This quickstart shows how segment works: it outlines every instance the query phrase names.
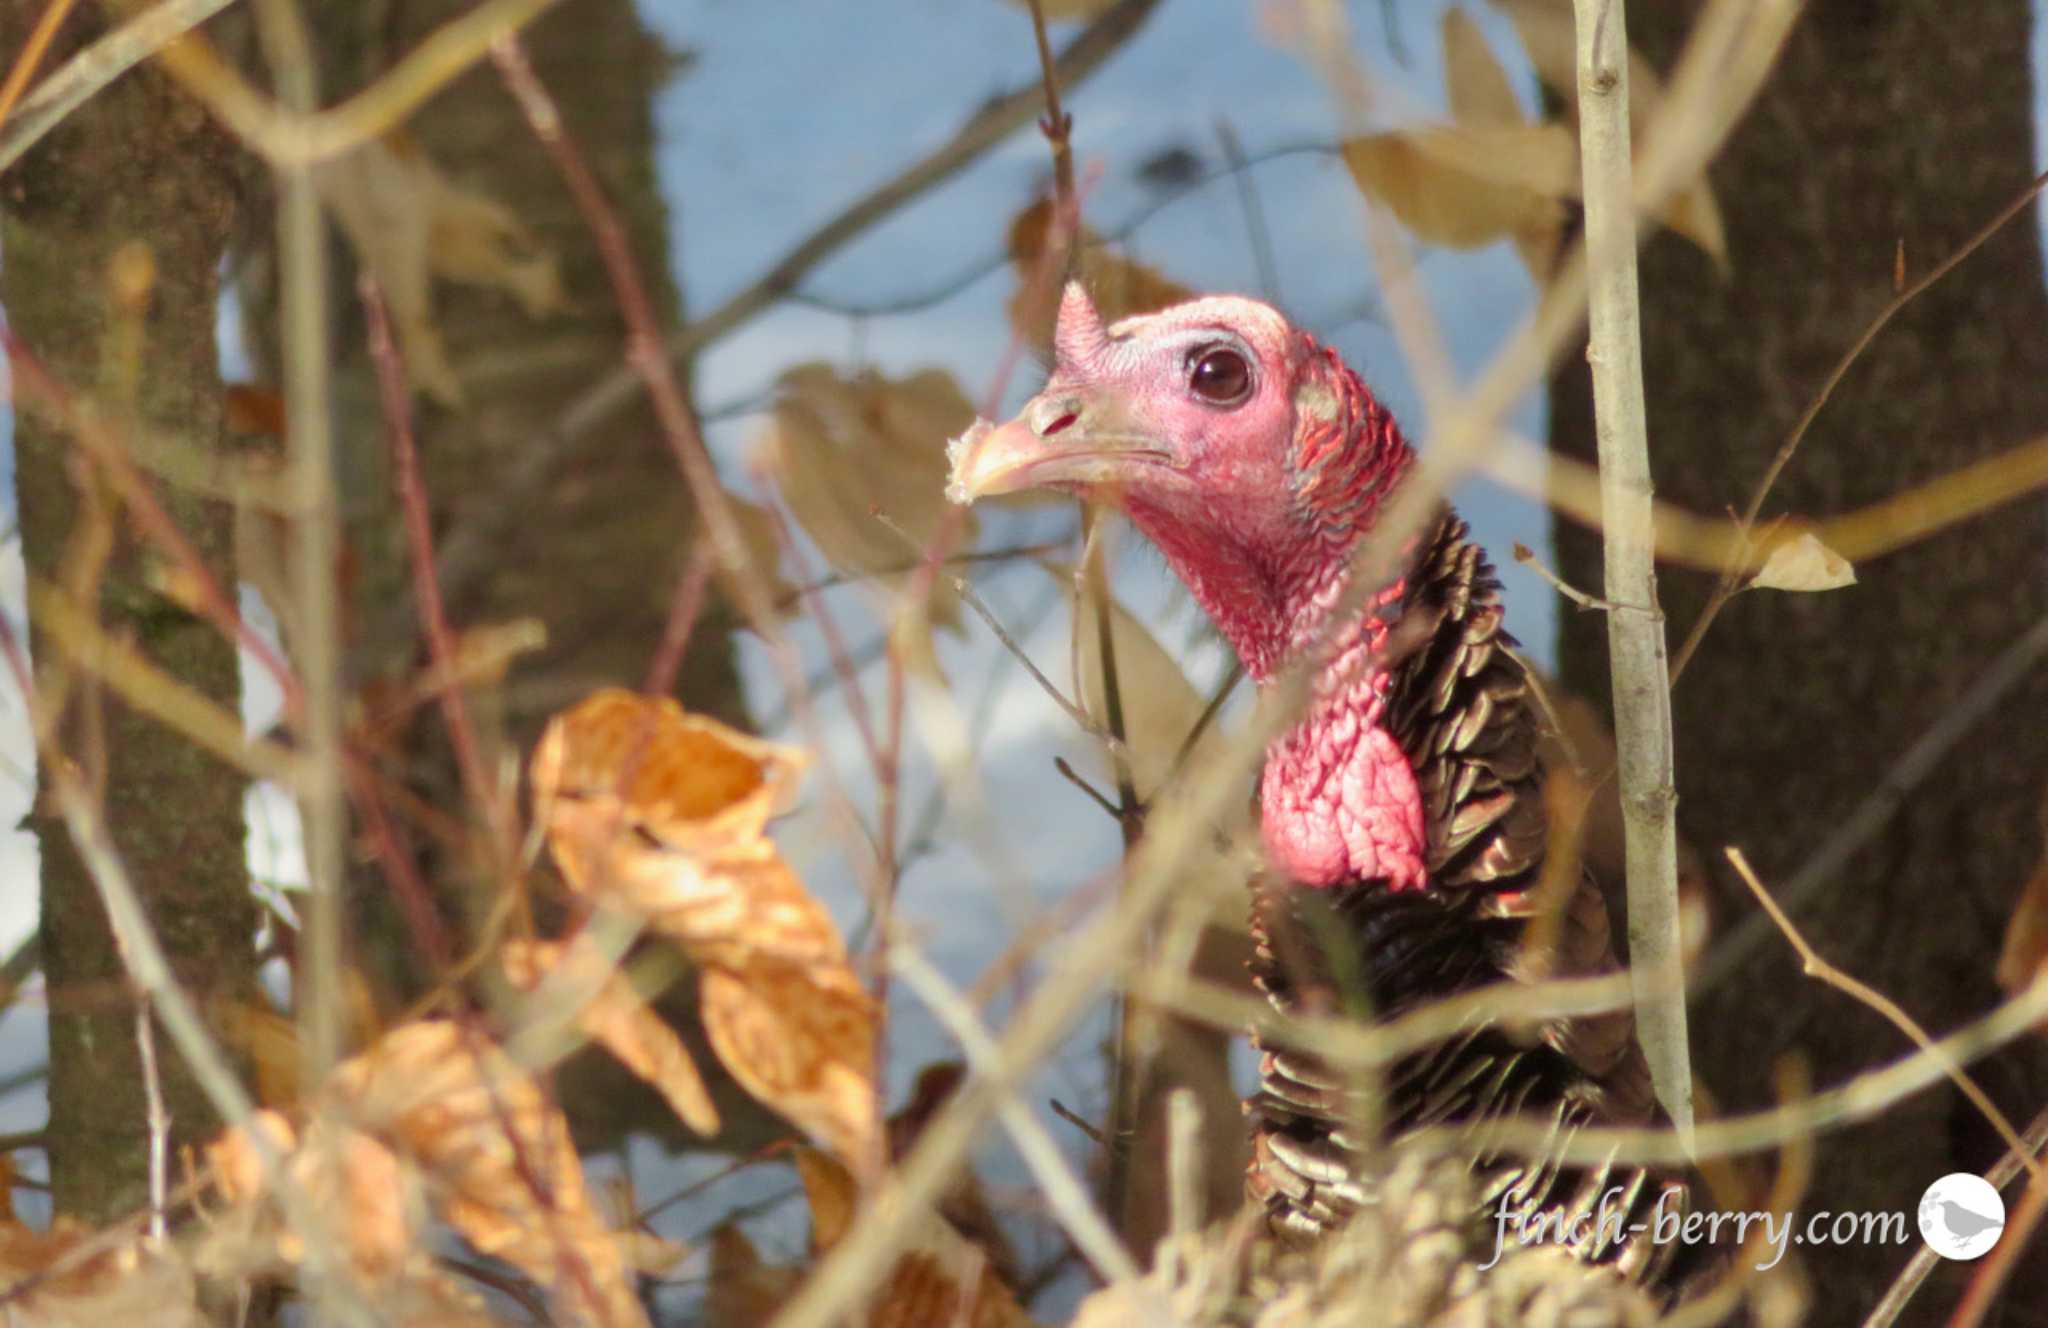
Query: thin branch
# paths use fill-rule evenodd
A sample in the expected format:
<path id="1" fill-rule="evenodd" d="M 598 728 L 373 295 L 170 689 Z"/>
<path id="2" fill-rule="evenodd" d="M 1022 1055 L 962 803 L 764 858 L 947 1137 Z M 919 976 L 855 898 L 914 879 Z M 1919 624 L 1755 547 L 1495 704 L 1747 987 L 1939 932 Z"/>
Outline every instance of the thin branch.
<path id="1" fill-rule="evenodd" d="M 1998 1237 L 1996 1245 L 1977 1270 L 1949 1322 L 1949 1328 L 1976 1328 L 1983 1322 L 2000 1290 L 2009 1279 L 2020 1255 L 2030 1243 L 2034 1233 L 2048 1213 L 2048 1175 L 2036 1169 L 2010 1222 Z"/>
<path id="2" fill-rule="evenodd" d="M 2048 655 L 2048 618 L 2043 618 L 1999 654 L 1961 697 L 1942 713 L 1885 772 L 1878 783 L 1789 878 L 1781 890 L 1785 910 L 1795 913 L 1832 885 L 1855 854 L 1889 824 L 1910 795 L 1938 766 L 1952 748 L 1980 724 L 2004 695 L 2031 676 L 2036 665 Z M 1737 926 L 1710 955 L 1698 973 L 1698 987 L 1711 987 L 1737 971 L 1772 931 L 1768 919 L 1752 916 Z"/>
<path id="3" fill-rule="evenodd" d="M 303 988 L 295 992 L 304 1083 L 322 1083 L 341 1054 L 344 1008 L 341 984 L 346 820 L 342 771 L 343 721 L 340 606 L 336 576 L 340 552 L 339 513 L 332 468 L 332 401 L 327 232 L 311 171 L 301 167 L 279 167 L 277 228 L 291 516 L 292 648 L 303 699 L 298 726 L 303 758 L 296 786 L 310 891 L 298 972 Z M 283 102 L 296 114 L 311 110 L 317 97 L 315 57 L 296 0 L 259 0 L 258 33 Z"/>
<path id="4" fill-rule="evenodd" d="M 167 1177 L 168 1140 L 171 1121 L 163 1096 L 156 1053 L 151 1003 L 144 995 L 136 1003 L 136 1035 L 145 1091 L 148 1135 L 149 1239 L 160 1246 L 166 1235 Z"/>
<path id="5" fill-rule="evenodd" d="M 416 612 L 434 671 L 452 676 L 458 649 L 436 578 L 430 515 L 412 429 L 410 399 L 383 296 L 373 277 L 366 272 L 359 279 L 359 295 L 365 311 L 371 360 L 375 366 L 391 453 L 393 478 L 408 546 Z M 516 839 L 507 802 L 488 774 L 462 687 L 451 685 L 438 689 L 438 700 L 463 783 L 472 802 L 482 812 L 493 837 L 493 851 L 501 865 L 512 861 Z"/>
<path id="6" fill-rule="evenodd" d="M 979 108 L 945 143 L 859 199 L 803 239 L 763 275 L 670 338 L 664 352 L 672 363 L 684 363 L 790 294 L 820 264 L 903 207 L 971 164 L 1033 118 L 1042 98 L 1036 79 Z M 551 428 L 514 449 L 515 460 L 500 476 L 491 502 L 479 504 L 442 545 L 442 580 L 449 599 L 459 601 L 495 568 L 500 541 L 583 441 L 634 401 L 641 387 L 643 366 L 629 365 L 606 377 L 562 411 Z M 1095 72 L 1141 25 L 1159 0 L 1123 0 L 1094 20 L 1061 53 L 1055 63 L 1062 82 L 1070 87 Z"/>
<path id="7" fill-rule="evenodd" d="M 372 85 L 333 108 L 314 111 L 283 106 L 258 91 L 198 33 L 162 47 L 159 60 L 166 70 L 229 129 L 276 168 L 308 167 L 384 135 L 479 60 L 498 42 L 510 38 L 558 0 L 488 0 L 430 33 Z"/>
<path id="8" fill-rule="evenodd" d="M 20 102 L 0 133 L 0 171 L 4 171 L 76 108 L 128 70 L 232 4 L 236 0 L 166 0 L 74 55 L 64 66 L 42 82 Z"/>
<path id="9" fill-rule="evenodd" d="M 1930 1273 L 1944 1258 L 1924 1242 L 1864 1321 L 1861 1328 L 1890 1328 Z M 2002 1189 L 2018 1175 L 2023 1166 L 2039 1156 L 2048 1145 L 2048 1108 L 2043 1108 L 2029 1124 L 2020 1150 L 2009 1149 L 1984 1177 L 1994 1188 Z"/>
<path id="10" fill-rule="evenodd" d="M 49 0 L 23 46 L 17 54 L 4 82 L 0 87 L 0 126 L 4 126 L 65 19 L 75 4 L 75 0 Z"/>
<path id="11" fill-rule="evenodd" d="M 1608 619 L 1620 797 L 1624 816 L 1628 928 L 1638 1030 L 1660 1101 L 1683 1137 L 1693 1120 L 1677 875 L 1672 724 L 1663 618 L 1658 606 L 1635 258 L 1637 232 L 1632 175 L 1625 0 L 1574 0 L 1589 292 L 1590 347 L 1604 520 L 1605 591 L 1608 601 L 1649 606 L 1648 613 L 1610 613 Z"/>
<path id="12" fill-rule="evenodd" d="M 701 614 L 714 562 L 707 549 L 700 543 L 693 548 L 679 576 L 665 621 L 661 638 L 650 664 L 643 690 L 653 696 L 669 696 L 688 646 L 694 626 Z"/>
<path id="13" fill-rule="evenodd" d="M 1140 1271 L 1100 1211 L 1091 1204 L 1085 1188 L 1040 1122 L 1013 1094 L 1006 1094 L 997 1111 L 1018 1150 L 1038 1182 L 1047 1203 L 1068 1235 L 1110 1282 L 1125 1284 L 1127 1294 L 1145 1296 Z M 979 1018 L 946 979 L 914 950 L 899 944 L 890 949 L 890 967 L 907 983 L 960 1044 L 970 1069 L 981 1074 L 1000 1060 L 1000 1051 Z M 1159 1323 L 1174 1321 L 1161 1304 Z"/>
<path id="14" fill-rule="evenodd" d="M 1249 169 L 1251 164 L 1233 127 L 1227 119 L 1219 117 L 1215 124 L 1215 131 L 1243 214 L 1257 273 L 1260 293 L 1268 302 L 1280 303 L 1278 275 L 1270 233 L 1254 179 Z"/>
<path id="15" fill-rule="evenodd" d="M 1739 848 L 1731 845 L 1725 851 L 1728 860 L 1802 960 L 1802 972 L 1872 1008 L 1905 1034 L 1914 1044 L 1930 1054 L 1939 1055 L 1934 1042 L 1925 1029 L 1890 998 L 1831 964 L 1817 953 L 1766 890 Z M 1946 1067 L 1955 1085 L 1997 1131 L 2010 1149 L 2025 1155 L 2025 1164 L 2037 1181 L 2048 1174 L 2039 1163 L 2034 1161 L 2011 1122 L 1959 1065 Z"/>
<path id="16" fill-rule="evenodd" d="M 2028 212 L 2035 199 L 2048 187 L 2048 172 L 2043 172 L 1953 253 L 1911 285 L 1898 290 L 1832 368 L 1821 387 L 1779 447 L 1738 522 L 1738 549 L 1755 524 L 1771 491 L 1811 427 L 1849 371 L 1888 324 L 1902 310 L 1951 273 L 2014 219 Z M 1731 560 L 1671 664 L 1671 677 L 1675 683 L 1719 613 L 1740 587 L 1745 569 Z"/>
<path id="17" fill-rule="evenodd" d="M 1517 563 L 1527 567 L 1561 594 L 1585 611 L 1614 611 L 1624 607 L 1611 601 L 1594 596 L 1571 585 L 1545 565 L 1532 549 L 1516 541 L 1512 547 L 1512 556 Z"/>

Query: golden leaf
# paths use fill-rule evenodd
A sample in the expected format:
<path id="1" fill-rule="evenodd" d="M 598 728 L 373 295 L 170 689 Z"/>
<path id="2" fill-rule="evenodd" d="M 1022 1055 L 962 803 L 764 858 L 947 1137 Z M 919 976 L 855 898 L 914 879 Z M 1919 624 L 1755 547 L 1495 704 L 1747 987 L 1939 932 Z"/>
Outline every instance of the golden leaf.
<path id="1" fill-rule="evenodd" d="M 541 247 L 512 208 L 449 182 L 409 136 L 396 132 L 314 168 L 316 186 L 366 267 L 375 275 L 390 304 L 406 366 L 413 382 L 444 406 L 459 408 L 465 396 L 433 318 L 432 282 L 434 277 L 507 292 L 536 320 L 565 307 L 556 257 Z"/>
<path id="2" fill-rule="evenodd" d="M 552 973 L 562 972 L 579 992 L 594 984 L 598 991 L 577 1016 L 577 1025 L 623 1065 L 658 1091 L 679 1119 L 700 1136 L 713 1137 L 720 1127 L 718 1112 L 691 1055 L 674 1029 L 644 1003 L 631 984 L 618 971 L 605 971 L 602 954 L 584 936 L 567 943 L 518 940 L 507 941 L 500 960 L 512 984 L 530 992 Z"/>
<path id="3" fill-rule="evenodd" d="M 1856 577 L 1853 566 L 1810 532 L 1803 532 L 1773 548 L 1760 569 L 1748 583 L 1750 587 L 1799 592 L 1819 592 L 1855 585 Z"/>
<path id="4" fill-rule="evenodd" d="M 1045 262 L 1055 204 L 1048 197 L 1025 207 L 1011 223 L 1007 243 L 1020 282 L 1008 305 L 1009 320 L 1022 340 L 1043 355 L 1049 351 L 1063 285 Z M 1084 282 L 1105 324 L 1136 314 L 1151 312 L 1194 298 L 1196 292 L 1143 264 L 1114 253 L 1093 233 L 1083 226 L 1077 239 L 1081 250 L 1077 276 Z"/>
<path id="5" fill-rule="evenodd" d="M 703 968 L 700 995 L 704 1024 L 713 1048 L 743 1088 L 828 1144 L 863 1178 L 880 1166 L 880 1129 L 875 1099 L 873 1053 L 876 1010 L 850 966 L 839 930 L 765 836 L 766 821 L 788 799 L 802 765 L 800 754 L 686 712 L 672 700 L 607 689 L 550 721 L 531 762 L 536 815 L 546 828 L 553 856 L 572 888 L 641 918 Z"/>
<path id="6" fill-rule="evenodd" d="M 591 1201 L 566 1121 L 522 1069 L 484 1036 L 450 1021 L 423 1021 L 400 1026 L 336 1069 L 326 1088 L 362 1129 L 380 1135 L 432 1176 L 439 1213 L 481 1253 L 508 1261 L 550 1291 L 558 1313 L 571 1320 L 629 1327 L 648 1322 L 633 1287 L 624 1246 L 604 1222 Z"/>
<path id="7" fill-rule="evenodd" d="M 794 1162 L 807 1197 L 811 1215 L 811 1252 L 814 1257 L 836 1246 L 851 1227 L 858 1202 L 858 1187 L 852 1174 L 832 1156 L 814 1149 L 799 1147 L 794 1152 Z"/>
<path id="8" fill-rule="evenodd" d="M 859 1177 L 872 1178 L 880 1169 L 880 1123 L 874 1077 L 876 1011 L 871 997 L 844 963 L 797 965 L 758 959 L 742 969 L 707 967 L 700 980 L 701 1013 L 707 1038 L 737 1083 L 835 1151 Z"/>
<path id="9" fill-rule="evenodd" d="M 1475 248 L 1505 237 L 1562 225 L 1563 203 L 1577 188 L 1576 148 L 1570 132 L 1560 125 L 1516 125 L 1487 127 L 1431 126 L 1354 138 L 1343 145 L 1344 158 L 1360 191 L 1387 208 L 1423 241 L 1453 248 Z"/>
<path id="10" fill-rule="evenodd" d="M 115 1243 L 66 1215 L 58 1215 L 47 1232 L 39 1232 L 17 1221 L 0 1222 L 0 1283 L 7 1287 L 6 1321 L 10 1328 L 96 1328 L 100 1325 L 148 1324 L 152 1328 L 200 1328 L 213 1320 L 199 1311 L 193 1267 L 171 1246 L 160 1250 L 135 1238 Z"/>
<path id="11" fill-rule="evenodd" d="M 947 479 L 946 441 L 970 425 L 975 412 L 949 373 L 927 369 L 897 380 L 869 372 L 847 378 L 820 362 L 792 368 L 782 376 L 772 424 L 760 440 L 759 453 L 786 507 L 834 566 L 901 591 L 918 583 L 919 551 L 936 541 L 946 521 L 964 543 L 973 540 L 973 516 L 957 512 L 943 498 Z M 958 624 L 959 605 L 948 580 L 932 578 L 928 603 L 915 609 L 922 621 L 950 627 Z M 891 530 L 878 513 L 885 514 L 899 530 Z"/>

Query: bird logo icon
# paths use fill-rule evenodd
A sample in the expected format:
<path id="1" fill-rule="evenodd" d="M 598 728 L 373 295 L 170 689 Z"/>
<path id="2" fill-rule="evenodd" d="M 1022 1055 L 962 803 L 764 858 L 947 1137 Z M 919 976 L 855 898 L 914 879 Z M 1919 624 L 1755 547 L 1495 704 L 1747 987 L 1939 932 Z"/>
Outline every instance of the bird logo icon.
<path id="1" fill-rule="evenodd" d="M 1996 1188 L 1975 1174 L 1960 1172 L 1942 1176 L 1927 1188 L 1920 1202 L 1917 1215 L 1919 1229 L 1930 1248 L 1946 1259 L 1967 1261 L 1977 1259 L 1995 1245 L 2007 1222 L 2003 1202 Z"/>

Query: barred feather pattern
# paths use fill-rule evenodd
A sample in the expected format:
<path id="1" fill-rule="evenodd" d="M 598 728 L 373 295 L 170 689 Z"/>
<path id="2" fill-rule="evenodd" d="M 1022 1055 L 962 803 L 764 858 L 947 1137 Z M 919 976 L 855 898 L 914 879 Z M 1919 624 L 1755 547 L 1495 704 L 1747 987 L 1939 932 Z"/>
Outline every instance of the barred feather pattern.
<path id="1" fill-rule="evenodd" d="M 1412 566 L 1388 636 L 1396 656 L 1378 662 L 1393 675 L 1382 721 L 1408 759 L 1425 805 L 1429 887 L 1398 892 L 1376 879 L 1313 890 L 1262 877 L 1253 884 L 1254 979 L 1280 1011 L 1295 1014 L 1341 1014 L 1362 994 L 1382 1019 L 1457 992 L 1501 981 L 1589 975 L 1615 968 L 1605 903 L 1591 879 L 1580 880 L 1540 954 L 1524 944 L 1547 844 L 1532 685 L 1503 628 L 1497 578 L 1460 519 L 1447 511 Z M 1549 1021 L 1527 1042 L 1484 1024 L 1406 1057 L 1368 1087 L 1297 1050 L 1261 1046 L 1261 1090 L 1248 1106 L 1254 1138 L 1247 1188 L 1276 1235 L 1312 1240 L 1371 1203 L 1368 1159 L 1379 1142 L 1425 1126 L 1461 1126 L 1470 1137 L 1482 1204 L 1566 1234 L 1565 1249 L 1580 1261 L 1607 1264 L 1637 1283 L 1665 1284 L 1692 1261 L 1684 1247 L 1616 1237 L 1659 1203 L 1681 1216 L 1690 1206 L 1687 1182 L 1633 1166 L 1567 1167 L 1492 1154 L 1483 1140 L 1486 1122 L 1508 1115 L 1549 1115 L 1561 1141 L 1585 1124 L 1643 1124 L 1659 1118 L 1649 1075 L 1627 1011 Z"/>

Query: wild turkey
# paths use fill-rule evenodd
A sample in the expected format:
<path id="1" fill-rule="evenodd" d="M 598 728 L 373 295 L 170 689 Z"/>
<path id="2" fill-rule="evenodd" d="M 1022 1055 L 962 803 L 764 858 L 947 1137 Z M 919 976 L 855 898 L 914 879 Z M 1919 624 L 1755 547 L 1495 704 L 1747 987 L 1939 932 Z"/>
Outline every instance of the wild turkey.
<path id="1" fill-rule="evenodd" d="M 1591 881 L 1580 881 L 1542 954 L 1525 944 L 1546 842 L 1530 683 L 1505 631 L 1492 568 L 1448 508 L 1408 550 L 1404 573 L 1370 596 L 1351 621 L 1325 624 L 1342 593 L 1354 550 L 1414 458 L 1391 416 L 1339 357 L 1264 303 L 1236 297 L 1206 297 L 1106 327 L 1078 282 L 1062 298 L 1051 381 L 1009 424 L 975 430 L 953 448 L 956 501 L 1041 486 L 1117 504 L 1162 552 L 1261 685 L 1304 649 L 1325 651 L 1305 715 L 1269 747 L 1257 794 L 1268 870 L 1252 884 L 1256 981 L 1282 1011 L 1341 1011 L 1344 981 L 1360 979 L 1380 1016 L 1501 979 L 1598 973 L 1615 967 L 1605 905 Z M 1589 1121 L 1640 1125 L 1658 1114 L 1629 1013 L 1553 1020 L 1528 1044 L 1486 1025 L 1414 1055 L 1386 1076 L 1380 1117 L 1391 1136 L 1428 1123 L 1475 1124 L 1500 1112 L 1553 1113 L 1562 1135 Z M 1248 1187 L 1276 1235 L 1312 1239 L 1368 1204 L 1374 1139 L 1360 1138 L 1350 1082 L 1301 1052 L 1273 1048 L 1263 1052 Z M 1550 1221 L 1607 1210 L 1624 1222 L 1564 1222 L 1571 1254 L 1655 1285 L 1697 1254 L 1614 1233 L 1689 1202 L 1686 1182 L 1626 1167 L 1569 1168 L 1480 1157 L 1481 1204 Z"/>

